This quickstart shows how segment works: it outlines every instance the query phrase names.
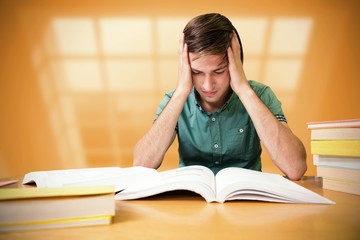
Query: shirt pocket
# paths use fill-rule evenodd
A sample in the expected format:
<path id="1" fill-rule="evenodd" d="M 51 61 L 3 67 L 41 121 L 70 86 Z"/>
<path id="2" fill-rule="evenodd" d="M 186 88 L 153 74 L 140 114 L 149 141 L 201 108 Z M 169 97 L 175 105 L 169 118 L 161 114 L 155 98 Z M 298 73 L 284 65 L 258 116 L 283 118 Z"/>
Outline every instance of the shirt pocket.
<path id="1" fill-rule="evenodd" d="M 251 128 L 249 123 L 245 123 L 247 124 L 238 125 L 237 127 L 229 129 L 226 131 L 223 137 L 224 141 L 223 147 L 225 147 L 224 152 L 227 156 L 227 158 L 229 158 L 233 160 L 236 159 L 245 159 L 248 154 L 249 148 L 249 140 L 251 137 Z"/>

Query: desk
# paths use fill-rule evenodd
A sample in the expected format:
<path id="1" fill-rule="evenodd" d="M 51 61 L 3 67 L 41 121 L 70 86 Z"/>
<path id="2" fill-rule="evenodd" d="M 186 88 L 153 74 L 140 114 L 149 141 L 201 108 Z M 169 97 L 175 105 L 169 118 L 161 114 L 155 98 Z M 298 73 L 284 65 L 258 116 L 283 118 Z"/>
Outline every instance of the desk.
<path id="1" fill-rule="evenodd" d="M 301 204 L 285 204 L 249 201 L 238 201 L 222 203 L 206 203 L 201 197 L 189 192 L 175 192 L 145 199 L 129 201 L 116 201 L 116 216 L 112 225 L 104 226 L 42 230 L 4 233 L 0 233 L 0 239 L 46 240 L 60 239 L 64 240 L 81 239 L 92 239 L 96 240 L 107 239 L 187 239 L 252 239 L 342 239 L 360 239 L 360 196 L 322 189 L 322 183 L 321 178 L 313 177 L 305 177 L 297 183 L 314 191 L 336 202 L 335 205 Z"/>

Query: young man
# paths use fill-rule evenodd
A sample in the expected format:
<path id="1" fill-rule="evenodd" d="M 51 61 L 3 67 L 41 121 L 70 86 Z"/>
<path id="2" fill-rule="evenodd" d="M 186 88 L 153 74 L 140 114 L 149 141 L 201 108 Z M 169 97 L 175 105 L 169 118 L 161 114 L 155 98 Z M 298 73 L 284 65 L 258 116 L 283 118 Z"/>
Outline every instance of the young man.
<path id="1" fill-rule="evenodd" d="M 179 46 L 179 63 L 178 82 L 175 90 L 167 93 L 159 106 L 153 126 L 149 130 L 136 144 L 134 150 L 134 165 L 140 165 L 152 168 L 158 168 L 162 163 L 165 153 L 173 142 L 177 133 L 179 144 L 179 166 L 194 165 L 203 165 L 208 167 L 215 173 L 225 167 L 239 167 L 257 170 L 261 171 L 261 150 L 260 139 L 267 150 L 273 162 L 289 179 L 296 180 L 301 178 L 307 169 L 305 148 L 302 143 L 292 132 L 288 126 L 279 101 L 269 87 L 254 81 L 248 81 L 243 68 L 243 52 L 240 37 L 231 22 L 224 16 L 214 13 L 197 16 L 191 20 L 184 29 Z"/>

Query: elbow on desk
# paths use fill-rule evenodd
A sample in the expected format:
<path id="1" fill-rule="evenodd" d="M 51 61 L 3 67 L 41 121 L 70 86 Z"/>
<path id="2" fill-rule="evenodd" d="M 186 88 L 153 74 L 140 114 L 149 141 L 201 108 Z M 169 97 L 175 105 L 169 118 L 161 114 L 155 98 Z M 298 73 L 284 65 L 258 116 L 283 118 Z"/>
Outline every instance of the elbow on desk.
<path id="1" fill-rule="evenodd" d="M 146 154 L 142 153 L 140 153 L 135 150 L 133 154 L 133 166 L 142 166 L 144 167 L 157 169 L 161 165 L 161 161 L 154 161 L 151 157 Z"/>
<path id="2" fill-rule="evenodd" d="M 289 180 L 296 181 L 301 179 L 304 175 L 307 169 L 307 167 L 306 162 L 302 168 L 300 168 L 294 169 L 286 173 L 286 175 Z"/>
<path id="3" fill-rule="evenodd" d="M 156 168 L 154 169 L 158 168 L 153 165 L 153 163 L 152 165 L 150 161 L 147 161 L 139 159 L 134 158 L 133 162 L 133 166 L 140 166 L 150 168 Z"/>
<path id="4" fill-rule="evenodd" d="M 306 155 L 305 151 L 304 153 L 297 157 L 295 161 L 289 166 L 288 167 L 286 171 L 283 172 L 285 173 L 287 178 L 294 181 L 299 180 L 302 178 L 307 170 Z"/>
<path id="5" fill-rule="evenodd" d="M 133 166 L 137 166 L 150 167 L 148 163 L 150 162 L 148 161 L 147 160 L 147 159 L 142 156 L 138 154 L 135 153 L 137 152 L 134 152 L 133 157 Z"/>
<path id="6" fill-rule="evenodd" d="M 282 169 L 283 171 L 290 180 L 295 180 L 293 181 L 299 180 L 302 178 L 307 170 L 307 162 L 306 164 L 307 154 L 304 146 L 300 140 L 298 140 L 294 147 L 289 151 L 289 150 L 284 154 L 281 162 L 285 164 L 282 164 L 284 169 Z"/>
<path id="7" fill-rule="evenodd" d="M 146 157 L 145 156 L 143 149 L 143 147 L 139 141 L 137 144 L 135 144 L 133 151 L 133 166 L 142 166 L 147 167 L 147 162 L 148 162 Z"/>

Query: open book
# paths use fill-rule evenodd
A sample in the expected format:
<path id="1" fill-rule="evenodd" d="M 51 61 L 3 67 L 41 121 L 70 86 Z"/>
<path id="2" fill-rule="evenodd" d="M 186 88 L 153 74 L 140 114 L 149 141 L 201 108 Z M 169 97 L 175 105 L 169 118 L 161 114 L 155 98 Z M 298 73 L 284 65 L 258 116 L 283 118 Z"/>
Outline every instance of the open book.
<path id="1" fill-rule="evenodd" d="M 119 168 L 115 167 L 107 168 L 96 168 L 65 170 L 34 172 L 26 174 L 23 181 L 23 184 L 34 182 L 40 187 L 80 186 L 99 185 L 114 185 L 117 192 L 114 199 L 123 200 L 137 199 L 156 195 L 161 193 L 178 190 L 188 190 L 199 194 L 208 202 L 223 202 L 233 200 L 251 200 L 290 203 L 309 203 L 332 204 L 335 203 L 277 174 L 266 173 L 240 168 L 228 168 L 221 170 L 215 177 L 211 170 L 202 166 L 189 166 L 160 172 L 153 169 L 141 167 Z"/>

